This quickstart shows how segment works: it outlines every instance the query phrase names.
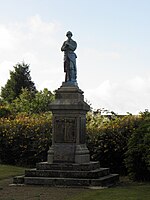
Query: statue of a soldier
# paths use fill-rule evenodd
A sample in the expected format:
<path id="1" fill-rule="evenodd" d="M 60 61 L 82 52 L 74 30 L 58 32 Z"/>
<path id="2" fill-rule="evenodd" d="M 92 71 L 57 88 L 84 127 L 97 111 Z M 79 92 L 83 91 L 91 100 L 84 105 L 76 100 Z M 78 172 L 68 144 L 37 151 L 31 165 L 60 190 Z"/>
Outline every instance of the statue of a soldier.
<path id="1" fill-rule="evenodd" d="M 72 84 L 76 84 L 77 83 L 76 78 L 77 80 L 77 76 L 76 59 L 77 57 L 75 53 L 73 52 L 75 51 L 77 47 L 77 43 L 71 38 L 73 35 L 69 30 L 66 35 L 68 38 L 63 44 L 61 48 L 61 51 L 64 51 L 64 72 L 66 73 L 65 78 L 65 82 L 68 82 Z"/>

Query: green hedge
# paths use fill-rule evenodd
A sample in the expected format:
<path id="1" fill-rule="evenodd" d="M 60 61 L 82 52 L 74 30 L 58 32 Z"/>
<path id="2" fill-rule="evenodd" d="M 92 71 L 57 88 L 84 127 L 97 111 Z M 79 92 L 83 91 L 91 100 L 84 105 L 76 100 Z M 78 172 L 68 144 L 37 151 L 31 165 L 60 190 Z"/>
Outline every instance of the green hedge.
<path id="1" fill-rule="evenodd" d="M 146 112 L 141 114 L 141 120 L 137 129 L 135 129 L 128 143 L 128 149 L 126 153 L 126 159 L 125 159 L 129 177 L 133 180 L 142 181 L 150 181 L 150 113 Z"/>
<path id="2" fill-rule="evenodd" d="M 0 118 L 0 158 L 1 162 L 10 164 L 25 165 L 32 165 L 40 161 L 46 160 L 47 152 L 49 145 L 51 145 L 52 128 L 51 121 L 51 113 L 47 113 L 43 114 L 34 114 L 31 116 L 26 115 L 28 114 L 21 114 L 17 116 L 14 118 L 8 117 L 10 118 Z"/>
<path id="3" fill-rule="evenodd" d="M 87 145 L 90 151 L 91 160 L 99 160 L 102 167 L 110 167 L 111 171 L 124 174 L 128 172 L 128 173 L 133 180 L 149 180 L 150 174 L 150 113 L 146 112 L 138 116 L 126 115 L 128 116 L 103 116 L 99 114 L 87 113 Z M 0 159 L 2 163 L 22 165 L 34 165 L 38 162 L 47 160 L 47 153 L 48 149 L 51 144 L 52 130 L 52 116 L 50 112 L 49 113 L 26 115 L 28 114 L 20 114 L 15 117 L 11 116 L 4 118 L 0 118 Z"/>
<path id="4" fill-rule="evenodd" d="M 101 166 L 104 167 L 110 167 L 111 171 L 114 172 L 125 174 L 126 172 L 126 167 L 124 161 L 125 157 L 125 153 L 127 150 L 127 146 L 128 140 L 131 136 L 133 132 L 138 126 L 140 119 L 139 117 L 130 115 L 124 116 L 115 116 L 109 120 L 109 116 L 102 116 L 99 114 L 94 115 L 90 114 L 87 117 L 87 129 L 88 147 L 90 151 L 91 159 L 100 161 Z"/>

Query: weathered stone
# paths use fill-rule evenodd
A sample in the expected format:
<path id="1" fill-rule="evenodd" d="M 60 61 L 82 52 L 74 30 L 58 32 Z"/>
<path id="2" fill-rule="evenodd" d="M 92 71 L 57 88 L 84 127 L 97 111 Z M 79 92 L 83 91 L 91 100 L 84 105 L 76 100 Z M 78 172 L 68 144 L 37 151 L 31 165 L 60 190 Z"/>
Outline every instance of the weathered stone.
<path id="1" fill-rule="evenodd" d="M 116 175 L 110 175 L 96 179 L 78 178 L 69 178 L 45 177 L 26 177 L 24 178 L 25 182 L 24 182 L 25 184 L 34 185 L 41 185 L 58 186 L 77 186 L 81 187 L 94 186 L 103 186 L 101 187 L 107 186 L 111 186 L 115 184 L 119 181 L 119 176 L 115 174 Z"/>
<path id="2" fill-rule="evenodd" d="M 96 178 L 104 176 L 109 175 L 109 168 L 99 168 L 99 169 L 88 171 L 76 171 L 60 170 L 35 170 L 37 169 L 27 170 L 25 172 L 25 177 L 53 177 L 70 178 Z"/>
<path id="3" fill-rule="evenodd" d="M 13 183 L 16 184 L 24 184 L 24 175 L 22 176 L 17 176 L 13 178 Z"/>
<path id="4" fill-rule="evenodd" d="M 94 162 L 84 163 L 81 164 L 75 163 L 51 163 L 51 164 L 47 162 L 43 162 L 39 163 L 36 164 L 36 169 L 39 170 L 65 170 L 72 171 L 70 170 L 79 171 L 89 171 L 97 169 L 101 168 L 100 167 L 100 165 L 98 161 Z"/>
<path id="5" fill-rule="evenodd" d="M 119 175 L 117 174 L 110 174 L 109 169 L 110 168 L 100 168 L 99 162 L 92 162 L 79 164 L 77 163 L 52 163 L 52 164 L 45 162 L 41 163 L 37 163 L 37 165 L 36 169 L 32 169 L 28 170 L 25 171 L 25 176 L 17 177 L 14 178 L 14 183 L 17 184 L 23 183 L 28 184 L 39 185 L 60 186 L 85 186 L 83 187 L 90 186 L 109 186 L 113 185 L 117 183 L 119 179 Z"/>
<path id="6" fill-rule="evenodd" d="M 117 174 L 109 174 L 109 175 L 102 177 L 101 177 L 97 179 L 91 179 L 91 186 L 103 186 L 101 187 L 108 186 L 106 187 L 111 186 L 112 186 L 116 184 L 119 180 L 119 175 Z"/>
<path id="7" fill-rule="evenodd" d="M 65 82 L 62 85 L 56 92 L 56 98 L 54 102 L 50 105 L 50 109 L 52 110 L 53 116 L 53 132 L 52 145 L 49 150 L 48 153 L 48 163 L 60 163 L 64 162 L 69 163 L 86 163 L 90 161 L 89 152 L 89 151 L 86 146 L 85 140 L 86 126 L 86 113 L 89 109 L 90 108 L 88 104 L 84 101 L 83 91 L 79 89 L 79 87 L 75 85 L 69 85 L 71 84 Z"/>

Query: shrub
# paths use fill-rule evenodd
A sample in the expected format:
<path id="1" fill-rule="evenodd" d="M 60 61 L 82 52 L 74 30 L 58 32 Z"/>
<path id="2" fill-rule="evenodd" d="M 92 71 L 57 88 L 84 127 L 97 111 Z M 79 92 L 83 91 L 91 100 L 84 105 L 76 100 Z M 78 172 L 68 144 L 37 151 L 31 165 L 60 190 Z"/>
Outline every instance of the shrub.
<path id="1" fill-rule="evenodd" d="M 0 105 L 0 118 L 3 117 L 8 117 L 11 113 L 8 107 L 7 109 L 7 106 L 1 105 Z"/>
<path id="2" fill-rule="evenodd" d="M 147 112 L 143 113 L 139 116 L 125 115 L 127 116 L 118 116 L 114 115 L 108 116 L 104 116 L 99 113 L 95 113 L 89 112 L 87 115 L 87 145 L 90 151 L 91 160 L 99 160 L 102 167 L 110 167 L 111 171 L 124 174 L 127 168 L 130 177 L 134 180 L 149 180 L 150 174 L 150 113 Z M 21 113 L 16 116 L 9 116 L 6 118 L 0 118 L 0 160 L 4 163 L 23 165 L 33 165 L 38 162 L 47 160 L 47 153 L 48 149 L 51 144 L 52 128 L 52 116 L 50 112 L 38 114 L 31 114 Z"/>
<path id="3" fill-rule="evenodd" d="M 18 115 L 14 118 L 8 117 L 10 118 L 0 118 L 0 152 L 1 150 L 0 156 L 0 160 L 4 163 L 14 164 L 25 165 L 32 165 L 40 161 L 46 160 L 47 153 L 49 146 L 51 143 L 52 126 L 51 125 L 51 113 L 47 113 L 43 114 L 34 114 L 30 116 L 26 114 L 20 114 Z"/>
<path id="4" fill-rule="evenodd" d="M 144 180 L 150 181 L 150 113 L 146 112 L 145 113 L 141 113 L 141 120 L 137 129 L 135 129 L 128 143 L 128 149 L 126 153 L 126 157 L 125 162 L 126 160 L 126 166 L 128 170 L 129 177 L 133 180 L 142 181 L 146 181 Z"/>
<path id="5" fill-rule="evenodd" d="M 43 91 L 37 92 L 35 93 L 26 89 L 23 89 L 21 90 L 21 94 L 15 100 L 14 99 L 10 105 L 9 103 L 9 107 L 12 113 L 15 114 L 22 112 L 31 113 L 29 114 L 36 113 L 46 112 L 50 111 L 49 105 L 54 99 L 54 94 L 49 91 L 49 90 L 45 88 Z"/>
<path id="6" fill-rule="evenodd" d="M 98 113 L 98 114 L 94 115 L 90 114 L 87 117 L 87 131 L 88 147 L 90 151 L 91 159 L 100 161 L 101 166 L 104 167 L 110 167 L 111 171 L 119 173 L 126 173 L 126 169 L 124 161 L 125 155 L 126 150 L 127 152 L 127 146 L 128 140 L 131 136 L 133 131 L 138 125 L 139 118 L 136 116 L 129 115 L 125 116 L 112 116 L 110 120 L 108 116 L 103 116 Z"/>

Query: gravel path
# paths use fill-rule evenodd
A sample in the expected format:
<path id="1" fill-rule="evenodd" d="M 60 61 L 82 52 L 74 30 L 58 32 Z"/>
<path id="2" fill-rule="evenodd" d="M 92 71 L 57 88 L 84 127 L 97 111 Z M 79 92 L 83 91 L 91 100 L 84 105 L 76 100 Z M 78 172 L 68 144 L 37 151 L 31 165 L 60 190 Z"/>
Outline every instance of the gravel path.
<path id="1" fill-rule="evenodd" d="M 86 189 L 78 188 L 59 188 L 44 186 L 31 186 L 27 185 L 19 186 L 13 186 L 9 185 L 12 183 L 12 178 L 10 179 L 0 180 L 0 200 L 66 200 L 70 198 L 79 194 L 80 193 L 85 192 Z"/>

